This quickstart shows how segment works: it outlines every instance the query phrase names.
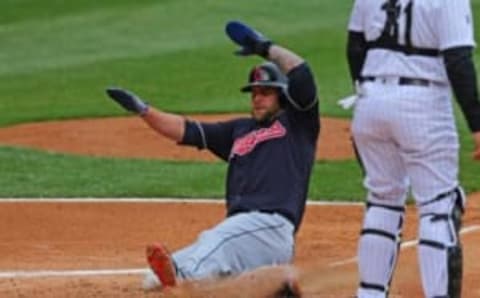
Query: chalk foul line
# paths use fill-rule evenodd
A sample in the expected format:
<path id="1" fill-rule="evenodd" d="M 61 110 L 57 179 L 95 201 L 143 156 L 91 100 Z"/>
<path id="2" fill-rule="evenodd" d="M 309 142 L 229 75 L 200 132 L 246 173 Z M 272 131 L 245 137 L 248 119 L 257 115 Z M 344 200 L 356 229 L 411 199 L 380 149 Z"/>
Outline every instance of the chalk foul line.
<path id="1" fill-rule="evenodd" d="M 353 257 L 351 258 L 340 261 L 337 261 L 329 264 L 328 266 L 331 267 L 339 267 L 345 265 L 346 265 L 357 262 L 357 257 Z M 465 235 L 463 234 L 467 234 L 480 230 L 480 226 L 478 225 L 475 225 L 467 227 L 461 229 L 460 234 Z M 401 249 L 405 249 L 407 248 L 416 246 L 418 244 L 418 240 L 410 240 L 412 241 L 407 241 L 402 243 L 401 245 Z"/>
<path id="2" fill-rule="evenodd" d="M 149 270 L 147 269 L 132 268 L 134 269 L 113 269 L 91 270 L 50 270 L 28 271 L 10 271 L 0 272 L 0 279 L 19 278 L 27 278 L 50 277 L 80 277 L 85 276 L 126 275 L 137 275 L 144 274 Z"/>
<path id="3" fill-rule="evenodd" d="M 142 275 L 148 272 L 149 269 L 145 268 L 133 268 L 131 269 L 110 269 L 76 270 L 47 270 L 27 271 L 23 270 L 13 271 L 0 271 L 0 279 L 25 278 L 34 278 L 57 277 L 82 277 L 102 276 L 125 275 Z M 338 267 L 356 262 L 357 258 L 355 257 L 344 260 L 331 263 L 327 266 L 332 267 Z M 462 235 L 474 232 L 480 230 L 480 225 L 475 225 L 463 228 L 460 232 Z M 418 240 L 402 242 L 401 249 L 412 247 L 418 245 Z"/>

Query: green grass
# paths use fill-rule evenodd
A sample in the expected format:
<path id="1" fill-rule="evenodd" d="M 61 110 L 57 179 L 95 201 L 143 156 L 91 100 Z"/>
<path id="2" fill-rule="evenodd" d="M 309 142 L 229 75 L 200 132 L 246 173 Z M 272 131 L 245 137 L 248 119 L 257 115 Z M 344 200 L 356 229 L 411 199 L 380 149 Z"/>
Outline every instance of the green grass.
<path id="1" fill-rule="evenodd" d="M 174 162 L 153 162 L 146 160 L 128 160 L 101 158 L 92 158 L 41 152 L 33 150 L 22 150 L 0 147 L 0 169 L 2 173 L 2 184 L 1 195 L 8 197 L 148 197 L 169 196 L 182 197 L 207 196 L 221 197 L 223 193 L 222 188 L 225 165 L 221 164 L 200 165 L 196 163 Z"/>
<path id="2" fill-rule="evenodd" d="M 223 197 L 224 176 L 226 172 L 226 164 L 222 163 L 170 162 L 133 159 L 93 158 L 52 153 L 47 153 L 35 150 L 0 147 L 0 172 L 2 172 L 2 186 L 1 193 L 3 197 L 171 197 Z M 325 198 L 327 195 L 334 199 L 347 200 L 361 199 L 363 193 L 360 176 L 360 170 L 356 164 L 348 161 L 340 162 L 318 163 L 312 176 L 310 197 L 314 199 Z M 357 195 L 351 197 L 351 191 L 355 191 Z M 343 180 L 336 180 L 341 176 Z"/>
<path id="3" fill-rule="evenodd" d="M 351 1 L 318 1 L 314 0 L 276 1 L 160 0 L 84 0 L 70 1 L 2 0 L 0 4 L 0 127 L 27 122 L 90 117 L 106 117 L 127 114 L 104 95 L 105 87 L 113 85 L 126 87 L 138 93 L 152 104 L 167 111 L 185 113 L 243 112 L 248 110 L 248 99 L 239 92 L 239 87 L 244 84 L 249 67 L 261 60 L 257 58 L 238 58 L 231 54 L 236 48 L 225 36 L 223 28 L 227 20 L 242 19 L 260 29 L 273 39 L 298 52 L 308 60 L 314 70 L 319 87 L 322 115 L 350 117 L 350 112 L 339 109 L 335 100 L 352 93 L 344 53 L 346 29 Z M 4 147 L 0 148 L 0 197 L 33 197 L 182 196 L 221 197 L 223 193 L 225 165 L 220 163 L 212 164 L 79 157 Z M 313 199 L 358 200 L 364 196 L 359 168 L 353 160 L 338 162 L 317 162 L 310 186 L 310 195 Z M 472 144 L 462 116 L 458 114 L 462 142 L 461 163 L 461 181 L 468 191 L 480 190 L 480 169 L 468 159 Z M 480 0 L 472 0 L 476 20 L 480 19 Z M 480 22 L 476 22 L 476 36 L 479 41 Z M 480 66 L 478 53 L 475 61 Z"/>

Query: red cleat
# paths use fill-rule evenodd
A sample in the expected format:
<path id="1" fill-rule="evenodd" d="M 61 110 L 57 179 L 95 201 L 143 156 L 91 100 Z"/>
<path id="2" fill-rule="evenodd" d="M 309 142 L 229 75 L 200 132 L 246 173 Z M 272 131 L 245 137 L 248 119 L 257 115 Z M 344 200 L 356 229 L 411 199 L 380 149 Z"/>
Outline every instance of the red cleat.
<path id="1" fill-rule="evenodd" d="M 177 285 L 176 272 L 173 261 L 167 249 L 160 243 L 155 243 L 147 246 L 146 251 L 147 260 L 151 269 L 156 275 L 161 282 L 163 287 L 172 287 Z"/>

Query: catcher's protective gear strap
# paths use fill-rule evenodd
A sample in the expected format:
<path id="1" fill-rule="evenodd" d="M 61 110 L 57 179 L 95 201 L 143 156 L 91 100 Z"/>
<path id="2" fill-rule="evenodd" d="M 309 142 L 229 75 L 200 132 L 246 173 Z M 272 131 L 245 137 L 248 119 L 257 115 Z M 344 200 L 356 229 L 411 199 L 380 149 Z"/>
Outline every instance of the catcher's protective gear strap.
<path id="1" fill-rule="evenodd" d="M 480 131 L 480 103 L 477 84 L 476 72 L 472 56 L 472 47 L 459 47 L 446 50 L 442 52 L 446 68 L 447 74 L 457 100 L 467 121 L 470 130 L 474 132 Z"/>
<path id="2" fill-rule="evenodd" d="M 375 48 L 386 49 L 403 53 L 406 55 L 416 55 L 425 56 L 436 57 L 440 55 L 440 51 L 438 49 L 430 48 L 426 48 L 414 47 L 411 40 L 411 29 L 412 18 L 411 13 L 406 13 L 406 21 L 405 44 L 399 44 L 396 37 L 392 37 L 388 24 L 384 28 L 381 35 L 375 40 L 371 41 L 367 43 L 370 48 Z M 395 11 L 398 9 L 397 4 L 397 0 L 390 0 L 385 3 L 386 6 L 384 8 L 388 11 Z M 410 3 L 404 8 L 407 10 L 411 9 L 414 1 L 410 1 Z M 392 22 L 390 15 L 387 20 L 388 23 Z"/>
<path id="3" fill-rule="evenodd" d="M 371 42 L 367 42 L 368 49 L 385 49 L 393 51 L 400 52 L 407 55 L 417 55 L 431 57 L 436 57 L 440 56 L 440 51 L 436 49 L 410 47 L 397 44 L 391 44 L 387 42 L 379 41 L 375 41 Z"/>
<path id="4" fill-rule="evenodd" d="M 402 206 L 391 206 L 372 203 L 368 202 L 365 215 L 363 229 L 361 235 L 359 246 L 359 261 L 360 277 L 359 296 L 369 290 L 379 291 L 387 295 L 396 263 L 399 251 L 401 237 L 401 233 L 405 208 Z M 373 259 L 376 265 L 372 267 Z"/>
<path id="5" fill-rule="evenodd" d="M 385 231 L 381 230 L 371 229 L 363 229 L 361 233 L 362 236 L 366 234 L 373 234 L 379 236 L 385 237 L 395 242 L 396 242 L 397 238 L 395 234 L 389 233 Z"/>
<path id="6" fill-rule="evenodd" d="M 366 289 L 375 290 L 384 293 L 386 293 L 388 290 L 389 289 L 382 285 L 368 283 L 364 282 L 360 282 L 360 287 L 364 289 Z"/>
<path id="7" fill-rule="evenodd" d="M 463 190 L 459 187 L 458 186 L 453 189 L 449 191 L 442 193 L 438 195 L 434 198 L 428 201 L 424 202 L 418 205 L 421 207 L 431 204 L 432 204 L 441 200 L 448 199 L 453 195 L 455 195 L 462 212 L 464 211 L 464 207 L 465 195 L 463 194 Z"/>
<path id="8" fill-rule="evenodd" d="M 361 231 L 361 235 L 368 234 L 374 234 L 378 236 L 382 236 L 387 238 L 390 239 L 395 242 L 399 241 L 398 239 L 399 235 L 398 231 L 391 233 L 381 229 L 369 228 L 365 228 Z M 366 206 L 368 210 L 369 209 L 373 207 L 378 208 L 386 209 L 386 210 L 398 212 L 402 214 L 402 216 L 405 211 L 405 207 L 403 206 L 392 206 L 379 204 L 368 202 L 367 202 Z M 399 228 L 401 228 L 403 224 L 403 216 L 399 225 Z"/>
<path id="9" fill-rule="evenodd" d="M 382 208 L 385 209 L 402 213 L 406 212 L 405 211 L 405 207 L 403 206 L 395 206 L 379 204 L 377 203 L 367 202 L 366 205 L 367 208 L 374 207 Z M 374 196 L 376 195 L 374 194 L 373 194 Z"/>
<path id="10" fill-rule="evenodd" d="M 462 250 L 459 235 L 459 231 L 461 226 L 462 210 L 459 197 L 455 198 L 451 196 L 452 201 L 451 210 L 444 213 L 434 214 L 431 213 L 423 214 L 420 219 L 420 233 L 419 250 L 423 284 L 426 297 L 444 297 L 455 298 L 460 297 L 463 271 Z M 441 212 L 445 210 L 438 211 Z"/>

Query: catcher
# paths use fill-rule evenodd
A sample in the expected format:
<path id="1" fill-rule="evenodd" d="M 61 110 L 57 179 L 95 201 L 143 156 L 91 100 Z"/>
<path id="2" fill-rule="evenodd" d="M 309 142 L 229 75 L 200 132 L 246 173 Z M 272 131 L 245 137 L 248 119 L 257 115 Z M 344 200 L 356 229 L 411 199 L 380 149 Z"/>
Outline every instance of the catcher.
<path id="1" fill-rule="evenodd" d="M 242 22 L 232 21 L 226 25 L 226 34 L 241 48 L 235 53 L 241 56 L 258 55 L 269 61 L 252 68 L 249 74 L 248 82 L 240 91 L 250 93 L 251 105 L 251 116 L 218 123 L 204 123 L 188 120 L 181 116 L 161 111 L 145 103 L 141 98 L 130 92 L 119 88 L 110 88 L 106 90 L 110 97 L 127 110 L 136 113 L 152 128 L 160 134 L 183 145 L 195 146 L 200 149 L 207 149 L 229 164 L 226 180 L 226 218 L 217 225 L 202 233 L 194 243 L 169 255 L 166 249 L 160 242 L 147 246 L 147 260 L 153 272 L 146 280 L 156 277 L 163 287 L 175 286 L 178 280 L 193 280 L 234 275 L 266 265 L 291 263 L 294 253 L 294 236 L 300 225 L 304 213 L 310 176 L 313 164 L 320 127 L 318 101 L 314 77 L 307 63 L 295 53 L 276 44 Z"/>

